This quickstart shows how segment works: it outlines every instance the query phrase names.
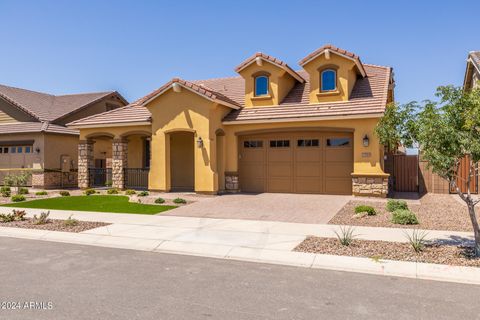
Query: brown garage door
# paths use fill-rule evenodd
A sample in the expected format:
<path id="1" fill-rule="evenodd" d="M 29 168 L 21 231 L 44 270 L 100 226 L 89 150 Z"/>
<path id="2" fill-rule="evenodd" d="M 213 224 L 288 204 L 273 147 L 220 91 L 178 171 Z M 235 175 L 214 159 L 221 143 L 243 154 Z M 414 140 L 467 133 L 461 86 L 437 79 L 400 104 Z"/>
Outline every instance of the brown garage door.
<path id="1" fill-rule="evenodd" d="M 335 132 L 328 133 L 324 132 L 287 132 L 285 133 L 274 133 L 243 136 L 239 138 L 239 169 L 241 190 L 247 192 L 271 192 L 304 193 L 351 194 L 351 173 L 353 169 L 353 138 L 351 133 Z"/>

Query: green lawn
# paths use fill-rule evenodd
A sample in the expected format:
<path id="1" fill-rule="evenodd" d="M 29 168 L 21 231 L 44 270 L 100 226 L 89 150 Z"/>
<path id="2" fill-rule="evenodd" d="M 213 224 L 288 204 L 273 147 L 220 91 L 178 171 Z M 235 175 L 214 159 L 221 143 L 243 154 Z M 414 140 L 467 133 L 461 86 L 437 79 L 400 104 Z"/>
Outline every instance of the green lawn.
<path id="1" fill-rule="evenodd" d="M 130 202 L 128 196 L 104 195 L 92 195 L 90 196 L 73 196 L 34 200 L 23 202 L 10 203 L 2 206 L 7 207 L 35 208 L 46 209 L 69 210 L 88 211 L 122 213 L 145 214 L 149 214 L 150 215 L 176 208 L 176 206 L 143 204 Z"/>

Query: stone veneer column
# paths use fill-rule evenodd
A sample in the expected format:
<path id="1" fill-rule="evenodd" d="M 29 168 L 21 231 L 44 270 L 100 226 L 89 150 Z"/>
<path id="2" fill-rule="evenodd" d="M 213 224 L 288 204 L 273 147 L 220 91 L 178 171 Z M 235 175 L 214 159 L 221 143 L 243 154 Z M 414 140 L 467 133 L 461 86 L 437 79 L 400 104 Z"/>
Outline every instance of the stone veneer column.
<path id="1" fill-rule="evenodd" d="M 358 196 L 383 197 L 386 197 L 388 193 L 388 176 L 356 176 L 352 178 L 353 195 Z"/>
<path id="2" fill-rule="evenodd" d="M 240 192 L 239 187 L 239 177 L 237 172 L 225 172 L 225 192 L 230 193 L 236 193 Z"/>
<path id="3" fill-rule="evenodd" d="M 112 143 L 112 188 L 124 189 L 125 185 L 124 184 L 124 168 L 128 167 L 127 159 L 128 151 L 128 143 L 126 140 L 118 139 L 114 139 Z"/>
<path id="4" fill-rule="evenodd" d="M 94 166 L 93 147 L 93 141 L 89 140 L 80 140 L 78 146 L 78 188 L 89 188 L 89 168 L 92 168 Z"/>

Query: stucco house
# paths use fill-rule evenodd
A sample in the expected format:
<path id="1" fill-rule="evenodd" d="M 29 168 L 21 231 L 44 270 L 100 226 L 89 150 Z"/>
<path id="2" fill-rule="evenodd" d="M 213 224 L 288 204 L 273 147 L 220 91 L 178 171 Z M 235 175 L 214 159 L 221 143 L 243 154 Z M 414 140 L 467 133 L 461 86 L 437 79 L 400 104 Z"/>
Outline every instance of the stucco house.
<path id="1" fill-rule="evenodd" d="M 374 128 L 389 102 L 393 101 L 394 83 L 392 68 L 363 63 L 358 55 L 331 45 L 325 45 L 299 61 L 300 70 L 295 70 L 279 59 L 263 53 L 257 53 L 240 63 L 235 70 L 239 76 L 191 81 L 175 78 L 151 93 L 127 106 L 71 122 L 67 127 L 80 130 L 79 159 L 79 187 L 84 188 L 109 179 L 96 179 L 97 164 L 101 163 L 97 149 L 106 147 L 105 153 L 107 159 L 111 156 L 111 172 L 107 172 L 114 187 L 123 188 L 138 185 L 152 190 L 167 191 L 186 190 L 211 194 L 222 192 L 266 192 L 348 194 L 378 196 L 387 196 L 388 176 L 383 169 L 384 149 L 374 134 Z"/>
<path id="2" fill-rule="evenodd" d="M 118 92 L 108 92 L 62 95 L 52 95 L 8 86 L 0 85 L 0 181 L 7 174 L 20 171 L 29 171 L 33 173 L 31 183 L 35 187 L 49 188 L 77 184 L 76 167 L 77 169 L 79 131 L 65 126 L 66 123 L 80 119 L 90 115 L 112 110 L 129 104 Z"/>
<path id="3" fill-rule="evenodd" d="M 467 58 L 467 63 L 464 81 L 464 87 L 465 89 L 469 89 L 480 85 L 480 51 L 470 51 Z"/>

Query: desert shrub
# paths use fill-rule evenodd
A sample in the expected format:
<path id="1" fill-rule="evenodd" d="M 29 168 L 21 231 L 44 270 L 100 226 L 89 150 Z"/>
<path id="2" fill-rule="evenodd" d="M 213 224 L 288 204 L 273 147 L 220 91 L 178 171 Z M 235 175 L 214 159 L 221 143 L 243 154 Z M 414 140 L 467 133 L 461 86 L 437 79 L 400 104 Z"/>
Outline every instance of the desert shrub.
<path id="1" fill-rule="evenodd" d="M 136 191 L 131 189 L 129 189 L 125 191 L 125 195 L 135 195 L 136 193 Z"/>
<path id="2" fill-rule="evenodd" d="M 181 198 L 176 198 L 172 201 L 176 204 L 186 204 L 187 202 L 185 199 Z"/>
<path id="3" fill-rule="evenodd" d="M 58 193 L 63 197 L 68 196 L 70 196 L 70 193 L 67 191 L 63 190 Z"/>
<path id="4" fill-rule="evenodd" d="M 112 181 L 106 181 L 105 184 L 106 187 L 111 187 L 112 185 Z"/>
<path id="5" fill-rule="evenodd" d="M 79 223 L 80 222 L 76 219 L 72 218 L 72 215 L 71 215 L 64 221 L 64 225 L 68 227 L 70 227 L 77 226 Z"/>
<path id="6" fill-rule="evenodd" d="M 117 194 L 119 193 L 118 189 L 114 188 L 109 189 L 107 190 L 107 194 L 112 194 L 110 195 Z"/>
<path id="7" fill-rule="evenodd" d="M 2 196 L 3 197 L 10 197 L 11 195 L 11 188 L 8 186 L 3 186 L 0 188 L 0 192 Z"/>
<path id="8" fill-rule="evenodd" d="M 46 212 L 41 212 L 40 216 L 36 217 L 38 216 L 35 214 L 32 219 L 32 223 L 36 225 L 42 225 L 48 223 L 49 221 L 48 217 L 50 213 L 50 211 Z"/>
<path id="9" fill-rule="evenodd" d="M 16 194 L 12 196 L 11 199 L 14 202 L 21 202 L 26 200 L 25 196 L 20 194 Z"/>
<path id="10" fill-rule="evenodd" d="M 35 195 L 40 196 L 46 195 L 49 193 L 46 191 L 39 191 L 35 193 Z"/>
<path id="11" fill-rule="evenodd" d="M 365 213 L 370 216 L 376 215 L 377 214 L 375 210 L 372 206 L 364 205 L 360 205 L 355 207 L 355 212 L 356 214 Z"/>
<path id="12" fill-rule="evenodd" d="M 143 197 L 144 196 L 148 196 L 149 194 L 149 192 L 147 191 L 142 191 L 138 193 L 138 196 Z"/>
<path id="13" fill-rule="evenodd" d="M 157 198 L 155 201 L 155 203 L 160 204 L 165 203 L 165 200 L 162 198 Z"/>
<path id="14" fill-rule="evenodd" d="M 4 223 L 11 222 L 15 220 L 15 216 L 11 213 L 7 214 L 0 214 L 0 222 Z"/>
<path id="15" fill-rule="evenodd" d="M 23 221 L 25 220 L 26 212 L 25 210 L 13 210 L 12 213 L 13 216 L 15 221 Z"/>
<path id="16" fill-rule="evenodd" d="M 397 209 L 397 210 L 393 212 L 391 221 L 396 224 L 407 225 L 412 225 L 417 224 L 419 223 L 417 218 L 415 214 L 409 210 L 401 209 Z"/>
<path id="17" fill-rule="evenodd" d="M 406 233 L 405 234 L 407 238 L 409 243 L 417 254 L 423 251 L 427 242 L 426 240 L 427 234 L 425 231 L 421 231 L 417 229 L 413 230 L 412 234 Z"/>
<path id="18" fill-rule="evenodd" d="M 89 189 L 84 190 L 84 194 L 88 196 L 96 193 L 97 192 L 93 189 L 89 188 Z"/>
<path id="19" fill-rule="evenodd" d="M 348 246 L 352 243 L 356 236 L 354 233 L 354 228 L 350 226 L 346 227 L 347 226 L 343 226 L 341 227 L 340 228 L 340 232 L 334 231 L 341 245 Z"/>
<path id="20" fill-rule="evenodd" d="M 405 200 L 397 200 L 389 199 L 386 206 L 387 211 L 392 212 L 393 212 L 399 209 L 404 210 L 408 210 L 408 206 Z"/>
<path id="21" fill-rule="evenodd" d="M 24 187 L 20 187 L 18 190 L 18 194 L 24 194 L 22 195 L 29 194 L 29 192 L 28 188 Z"/>

